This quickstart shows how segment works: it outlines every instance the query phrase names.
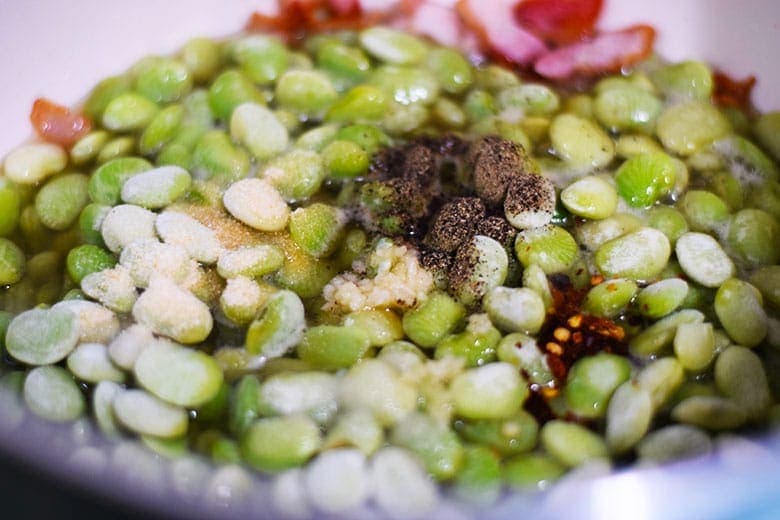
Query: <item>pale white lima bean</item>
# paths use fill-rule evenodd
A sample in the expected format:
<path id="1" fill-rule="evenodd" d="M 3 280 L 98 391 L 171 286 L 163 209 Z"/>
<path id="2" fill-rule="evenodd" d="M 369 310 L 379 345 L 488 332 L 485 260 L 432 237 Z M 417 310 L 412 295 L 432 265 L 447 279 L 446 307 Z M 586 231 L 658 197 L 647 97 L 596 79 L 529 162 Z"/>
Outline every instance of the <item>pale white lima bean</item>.
<path id="1" fill-rule="evenodd" d="M 263 231 L 279 231 L 285 228 L 289 219 L 290 210 L 280 193 L 266 180 L 254 178 L 241 180 L 231 185 L 226 191 L 223 197 L 223 202 L 229 213 L 242 222 L 256 229 Z"/>
<path id="2" fill-rule="evenodd" d="M 212 264 L 216 262 L 222 249 L 221 245 L 214 231 L 187 214 L 172 210 L 166 210 L 157 216 L 155 223 L 156 230 L 162 240 L 166 243 L 182 247 L 194 259 L 205 264 Z"/>

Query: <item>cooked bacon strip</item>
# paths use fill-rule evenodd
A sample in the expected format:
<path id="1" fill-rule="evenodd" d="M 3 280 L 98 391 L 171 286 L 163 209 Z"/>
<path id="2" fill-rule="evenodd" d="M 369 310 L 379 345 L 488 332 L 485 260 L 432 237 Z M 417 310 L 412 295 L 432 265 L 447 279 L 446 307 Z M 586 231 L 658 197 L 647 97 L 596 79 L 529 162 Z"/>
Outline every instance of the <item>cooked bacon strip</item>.
<path id="1" fill-rule="evenodd" d="M 543 41 L 518 25 L 514 20 L 513 11 L 514 0 L 460 0 L 456 6 L 466 25 L 479 36 L 483 44 L 497 58 L 519 65 L 530 65 L 537 57 L 545 52 L 547 48 Z"/>
<path id="2" fill-rule="evenodd" d="M 736 107 L 744 110 L 751 108 L 751 100 L 752 90 L 756 83 L 756 76 L 749 76 L 742 80 L 738 80 L 720 71 L 715 71 L 713 75 L 714 83 L 713 101 L 718 105 L 724 107 Z"/>
<path id="3" fill-rule="evenodd" d="M 74 113 L 69 109 L 44 98 L 38 98 L 34 102 L 30 115 L 30 120 L 36 132 L 43 140 L 69 147 L 90 131 L 92 124 L 90 118 L 78 113 Z"/>
<path id="4" fill-rule="evenodd" d="M 275 15 L 270 15 L 256 11 L 252 14 L 245 27 L 247 31 L 278 33 L 287 39 L 293 38 L 295 34 L 301 33 L 307 26 L 313 10 L 321 5 L 321 0 L 279 0 L 279 12 Z"/>
<path id="5" fill-rule="evenodd" d="M 360 12 L 341 17 L 329 17 L 313 20 L 306 28 L 306 32 L 312 33 L 332 31 L 349 30 L 358 30 L 378 24 L 385 18 L 385 14 L 380 12 Z"/>
<path id="6" fill-rule="evenodd" d="M 452 47 L 458 46 L 462 39 L 462 26 L 457 13 L 451 8 L 433 1 L 429 0 L 419 3 L 411 14 L 408 27 L 410 31 L 418 35 L 427 36 L 439 44 Z"/>
<path id="7" fill-rule="evenodd" d="M 517 22 L 523 27 L 544 40 L 557 45 L 564 45 L 580 41 L 595 34 L 595 25 L 602 8 L 603 0 L 522 0 L 514 7 L 514 12 Z"/>
<path id="8" fill-rule="evenodd" d="M 279 0 L 279 12 L 275 16 L 256 12 L 248 21 L 247 30 L 277 33 L 291 43 L 299 42 L 304 34 L 346 29 L 361 29 L 381 22 L 431 38 L 440 44 L 457 47 L 478 59 L 486 54 L 503 61 L 523 67 L 533 64 L 536 72 L 547 78 L 559 80 L 578 75 L 589 76 L 615 71 L 635 63 L 646 57 L 652 49 L 655 32 L 650 26 L 640 25 L 619 31 L 598 34 L 590 40 L 575 43 L 550 51 L 544 39 L 554 43 L 567 42 L 592 33 L 595 22 L 600 12 L 604 0 L 520 0 L 456 0 Z"/>
<path id="9" fill-rule="evenodd" d="M 331 9 L 336 16 L 354 15 L 355 14 L 360 13 L 361 9 L 360 0 L 328 0 L 328 3 Z"/>
<path id="10" fill-rule="evenodd" d="M 279 14 L 272 16 L 258 12 L 253 13 L 245 27 L 247 31 L 262 31 L 276 33 L 289 42 L 299 39 L 306 33 L 314 33 L 328 31 L 350 29 L 360 29 L 378 23 L 383 15 L 379 12 L 364 8 L 369 3 L 376 4 L 380 2 L 386 4 L 399 2 L 399 0 L 348 0 L 357 5 L 357 9 L 350 6 L 352 11 L 346 14 L 338 14 L 332 0 L 279 0 Z M 339 5 L 339 9 L 348 7 L 347 1 L 335 0 Z"/>
<path id="11" fill-rule="evenodd" d="M 565 79 L 576 75 L 589 76 L 618 71 L 623 67 L 629 66 L 642 60 L 651 52 L 655 36 L 655 31 L 652 27 L 645 25 L 638 25 L 619 31 L 602 33 L 591 40 L 574 44 L 551 51 L 537 60 L 534 66 L 536 72 L 546 78 L 558 80 Z"/>

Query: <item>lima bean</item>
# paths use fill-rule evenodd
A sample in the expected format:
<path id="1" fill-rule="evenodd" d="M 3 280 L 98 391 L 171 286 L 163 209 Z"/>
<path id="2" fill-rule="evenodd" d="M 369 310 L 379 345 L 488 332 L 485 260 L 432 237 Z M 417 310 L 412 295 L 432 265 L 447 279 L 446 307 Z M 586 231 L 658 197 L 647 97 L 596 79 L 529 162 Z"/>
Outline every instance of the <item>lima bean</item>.
<path id="1" fill-rule="evenodd" d="M 86 408 L 86 400 L 70 374 L 65 369 L 55 366 L 48 365 L 35 368 L 28 373 L 25 379 L 23 392 L 25 403 L 35 414 L 47 420 L 59 422 L 73 421 L 82 415 Z"/>
<path id="2" fill-rule="evenodd" d="M 568 467 L 575 467 L 592 460 L 607 457 L 608 451 L 606 444 L 601 437 L 582 426 L 575 423 L 570 423 L 559 420 L 554 420 L 545 424 L 541 431 L 541 442 L 545 449 L 549 453 L 560 463 Z"/>

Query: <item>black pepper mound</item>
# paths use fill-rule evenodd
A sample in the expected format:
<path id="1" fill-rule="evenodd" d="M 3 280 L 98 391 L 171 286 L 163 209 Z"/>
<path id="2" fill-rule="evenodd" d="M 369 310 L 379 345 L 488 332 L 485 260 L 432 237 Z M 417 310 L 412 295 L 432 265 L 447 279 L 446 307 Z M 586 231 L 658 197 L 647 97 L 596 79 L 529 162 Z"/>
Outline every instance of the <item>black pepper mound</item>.
<path id="1" fill-rule="evenodd" d="M 456 252 L 450 269 L 448 275 L 448 280 L 450 292 L 457 294 L 468 284 L 477 284 L 472 274 L 479 261 L 479 255 L 472 240 L 468 241 L 461 246 Z M 472 287 L 472 292 L 479 292 L 479 287 Z"/>
<path id="2" fill-rule="evenodd" d="M 536 223 L 527 227 L 532 227 L 549 222 L 552 218 L 555 209 L 556 197 L 554 184 L 548 179 L 537 174 L 522 174 L 511 179 L 507 187 L 504 203 L 504 211 L 508 218 L 526 212 L 540 213 L 540 218 L 544 218 L 547 222 Z"/>
<path id="3" fill-rule="evenodd" d="M 478 197 L 457 197 L 444 204 L 433 217 L 428 231 L 423 242 L 433 249 L 448 253 L 453 253 L 467 240 L 475 234 L 477 224 L 485 218 L 485 206 Z"/>
<path id="4" fill-rule="evenodd" d="M 495 240 L 504 246 L 510 253 L 513 246 L 517 231 L 505 218 L 497 216 L 489 216 L 477 223 L 475 231 L 475 234 L 486 236 Z"/>
<path id="5" fill-rule="evenodd" d="M 417 233 L 420 219 L 428 214 L 430 201 L 415 183 L 399 178 L 394 178 L 386 181 L 380 181 L 368 182 L 361 187 L 359 194 L 361 202 L 357 216 L 369 230 L 376 231 L 391 236 L 413 235 Z"/>
<path id="6" fill-rule="evenodd" d="M 403 164 L 405 156 L 405 152 L 404 147 L 386 147 L 377 151 L 373 157 L 370 165 L 368 178 L 379 181 L 383 181 L 395 177 L 400 170 Z"/>
<path id="7" fill-rule="evenodd" d="M 419 251 L 422 265 L 434 274 L 437 286 L 453 294 L 472 276 L 476 254 L 468 254 L 466 245 L 474 235 L 485 235 L 502 244 L 511 256 L 516 231 L 505 217 L 502 204 L 507 189 L 517 177 L 523 179 L 538 169 L 520 145 L 497 136 L 485 137 L 471 143 L 452 133 L 441 136 L 422 136 L 400 145 L 379 150 L 374 156 L 367 177 L 355 181 L 359 189 L 351 189 L 357 194 L 353 199 L 354 215 L 367 230 L 406 240 Z"/>
<path id="8" fill-rule="evenodd" d="M 468 161 L 473 171 L 473 182 L 476 193 L 488 206 L 499 206 L 503 201 L 511 180 L 518 175 L 533 173 L 537 170 L 532 160 L 520 145 L 511 141 L 495 136 L 487 136 L 474 143 L 471 147 L 468 154 Z"/>
<path id="9" fill-rule="evenodd" d="M 451 254 L 424 247 L 420 248 L 420 262 L 423 268 L 432 274 L 436 287 L 445 291 L 449 287 L 448 277 L 450 269 L 454 260 Z"/>
<path id="10" fill-rule="evenodd" d="M 423 145 L 417 144 L 410 147 L 405 154 L 401 169 L 402 178 L 410 181 L 429 191 L 437 192 L 441 189 L 438 187 L 439 181 L 437 170 L 437 162 L 434 153 L 427 147 Z"/>
<path id="11" fill-rule="evenodd" d="M 357 199 L 354 203 L 358 220 L 369 230 L 391 236 L 412 239 L 424 236 L 430 217 L 442 202 L 440 171 L 446 161 L 460 161 L 466 146 L 460 138 L 450 134 L 436 138 L 422 137 L 400 146 L 383 148 L 374 155 L 366 178 L 362 180 Z"/>

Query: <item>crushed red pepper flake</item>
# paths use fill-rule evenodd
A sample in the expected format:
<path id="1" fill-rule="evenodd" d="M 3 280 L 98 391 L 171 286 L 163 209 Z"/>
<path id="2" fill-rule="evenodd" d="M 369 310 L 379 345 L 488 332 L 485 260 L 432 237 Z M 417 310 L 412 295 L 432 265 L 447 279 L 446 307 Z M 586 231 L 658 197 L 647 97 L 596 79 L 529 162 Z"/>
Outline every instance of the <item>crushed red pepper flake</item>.
<path id="1" fill-rule="evenodd" d="M 557 343 L 553 342 L 548 342 L 545 346 L 545 348 L 548 352 L 557 356 L 559 356 L 563 355 L 563 350 L 561 346 Z"/>
<path id="2" fill-rule="evenodd" d="M 534 416 L 541 425 L 557 418 L 555 414 L 548 403 L 552 399 L 557 395 L 557 392 L 551 394 L 548 387 L 541 387 L 537 385 L 532 385 L 530 389 L 531 391 L 523 406 L 525 410 Z"/>
<path id="3" fill-rule="evenodd" d="M 529 385 L 530 395 L 523 408 L 536 417 L 541 424 L 556 418 L 548 401 L 557 397 L 565 383 L 568 372 L 573 364 L 581 358 L 603 352 L 626 356 L 628 352 L 624 329 L 612 320 L 583 313 L 581 309 L 581 304 L 589 288 L 576 289 L 567 275 L 552 275 L 549 280 L 554 303 L 548 310 L 547 322 L 539 335 L 538 344 L 545 355 L 554 380 L 553 386 L 542 386 L 535 384 Z M 593 286 L 602 282 L 591 279 Z"/>
<path id="4" fill-rule="evenodd" d="M 734 78 L 721 71 L 715 71 L 713 75 L 714 83 L 714 87 L 712 97 L 714 103 L 722 107 L 733 107 L 744 110 L 750 110 L 751 106 L 751 99 L 752 91 L 756 83 L 756 77 L 752 75 L 740 80 Z"/>
<path id="5" fill-rule="evenodd" d="M 578 359 L 604 351 L 623 355 L 627 355 L 627 346 L 625 342 L 625 332 L 622 327 L 610 319 L 582 313 L 580 307 L 588 289 L 576 289 L 567 276 L 552 276 L 550 282 L 554 305 L 548 316 L 547 324 L 540 334 L 540 343 L 545 344 L 549 341 L 557 342 L 561 346 L 562 354 L 555 356 L 548 352 L 548 362 L 554 357 L 558 357 L 561 363 L 553 362 L 551 368 L 558 384 L 562 384 L 569 369 Z M 565 329 L 571 334 L 567 340 L 563 340 L 564 333 L 557 329 Z"/>
<path id="6" fill-rule="evenodd" d="M 348 12 L 337 12 L 330 3 L 323 0 L 280 0 L 279 5 L 279 12 L 275 15 L 268 15 L 258 11 L 251 14 L 245 26 L 245 30 L 251 32 L 268 32 L 275 33 L 288 43 L 293 44 L 302 41 L 307 34 L 340 30 L 359 30 L 379 23 L 385 15 L 378 13 L 364 13 L 359 9 L 353 9 Z"/>
<path id="7" fill-rule="evenodd" d="M 577 314 L 577 315 L 569 317 L 566 321 L 566 322 L 570 327 L 575 328 L 579 328 L 582 324 L 582 322 L 583 318 L 581 314 Z"/>
<path id="8" fill-rule="evenodd" d="M 567 342 L 571 337 L 571 332 L 567 329 L 563 327 L 558 327 L 553 331 L 553 335 L 555 339 L 561 342 Z"/>

